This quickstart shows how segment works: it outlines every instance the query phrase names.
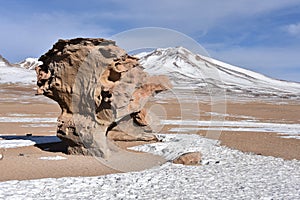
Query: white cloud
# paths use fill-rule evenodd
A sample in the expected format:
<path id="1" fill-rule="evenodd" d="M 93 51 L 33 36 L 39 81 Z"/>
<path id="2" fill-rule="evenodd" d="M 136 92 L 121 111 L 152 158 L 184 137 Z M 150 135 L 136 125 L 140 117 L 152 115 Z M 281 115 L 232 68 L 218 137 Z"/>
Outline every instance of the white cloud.
<path id="1" fill-rule="evenodd" d="M 299 5 L 299 0 L 273 0 L 271 4 L 269 0 L 253 0 L 249 1 L 234 0 L 220 1 L 216 0 L 204 1 L 193 0 L 183 1 L 164 0 L 144 1 L 142 3 L 138 0 L 127 1 L 113 0 L 115 6 L 106 11 L 88 11 L 84 10 L 74 13 L 68 11 L 53 13 L 52 12 L 46 13 L 35 11 L 31 13 L 17 13 L 10 16 L 0 15 L 1 32 L 0 35 L 0 52 L 3 56 L 7 56 L 10 61 L 19 61 L 15 58 L 22 59 L 26 56 L 38 56 L 48 50 L 55 41 L 59 38 L 66 38 L 79 36 L 90 37 L 106 37 L 110 36 L 118 31 L 129 29 L 135 27 L 148 27 L 150 26 L 171 28 L 182 32 L 189 35 L 200 37 L 200 31 L 204 34 L 213 27 L 224 26 L 233 18 L 237 18 L 252 17 L 267 13 L 290 6 Z M 94 0 L 93 7 L 105 6 L 104 4 Z M 61 10 L 68 9 L 62 7 Z"/>
<path id="2" fill-rule="evenodd" d="M 123 9 L 121 10 L 115 15 L 109 12 L 105 13 L 99 13 L 100 16 L 118 20 L 129 20 L 136 25 L 151 26 L 160 26 L 169 28 L 173 28 L 180 31 L 188 31 L 186 33 L 200 30 L 204 31 L 218 25 L 223 25 L 227 20 L 238 19 L 242 19 L 246 17 L 256 18 L 262 14 L 265 14 L 291 6 L 300 5 L 299 0 L 272 0 L 272 3 L 268 0 L 231 0 L 221 1 L 217 0 L 203 1 L 196 0 L 182 1 L 165 0 L 155 1 L 144 1 L 141 5 L 141 1 L 137 0 L 133 0 L 129 3 L 126 1 L 121 1 L 115 0 Z"/>
<path id="3" fill-rule="evenodd" d="M 296 36 L 300 36 L 300 22 L 295 24 L 291 24 L 287 26 L 286 27 L 286 31 L 290 34 Z"/>
<path id="4" fill-rule="evenodd" d="M 17 62 L 27 57 L 38 57 L 51 48 L 54 42 L 61 38 L 88 37 L 106 37 L 110 36 L 111 29 L 104 27 L 101 25 L 95 25 L 91 23 L 86 23 L 89 21 L 84 18 L 80 18 L 79 16 L 63 13 L 56 13 L 40 14 L 36 13 L 28 16 L 22 20 L 17 21 L 9 18 L 0 18 L 1 29 L 0 38 L 0 54 L 12 62 Z"/>

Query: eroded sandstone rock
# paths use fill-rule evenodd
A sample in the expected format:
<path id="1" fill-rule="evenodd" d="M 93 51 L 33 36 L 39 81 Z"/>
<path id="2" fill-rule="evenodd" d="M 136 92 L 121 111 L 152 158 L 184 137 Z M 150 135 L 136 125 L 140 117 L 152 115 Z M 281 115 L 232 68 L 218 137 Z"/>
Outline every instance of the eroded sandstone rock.
<path id="1" fill-rule="evenodd" d="M 130 56 L 122 49 L 117 46 L 114 41 L 102 39 L 80 38 L 68 40 L 60 40 L 54 44 L 53 48 L 39 58 L 43 65 L 36 67 L 38 89 L 37 93 L 47 96 L 57 102 L 61 108 L 61 114 L 58 118 L 57 136 L 67 143 L 69 153 L 76 154 L 93 154 L 104 157 L 108 156 L 111 149 L 106 141 L 107 137 L 114 138 L 120 140 L 156 140 L 147 124 L 145 112 L 143 108 L 150 96 L 161 91 L 167 90 L 170 86 L 169 80 L 163 76 L 150 76 L 142 70 L 137 58 Z"/>

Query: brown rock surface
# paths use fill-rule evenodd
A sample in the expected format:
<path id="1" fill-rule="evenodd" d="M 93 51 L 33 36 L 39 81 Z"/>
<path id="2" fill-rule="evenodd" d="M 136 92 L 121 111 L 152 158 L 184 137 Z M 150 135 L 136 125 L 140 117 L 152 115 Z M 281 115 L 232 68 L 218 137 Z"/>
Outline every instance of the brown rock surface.
<path id="1" fill-rule="evenodd" d="M 149 97 L 154 94 L 170 88 L 169 80 L 163 76 L 150 77 L 147 73 L 142 70 L 137 58 L 130 56 L 122 49 L 117 46 L 114 41 L 95 38 L 78 38 L 69 40 L 60 40 L 54 44 L 53 48 L 39 58 L 44 64 L 36 68 L 37 76 L 38 94 L 42 94 L 52 99 L 58 103 L 61 108 L 61 114 L 58 118 L 57 136 L 68 144 L 68 152 L 74 154 L 92 154 L 104 157 L 108 156 L 111 149 L 106 136 L 110 136 L 110 131 L 114 131 L 111 138 L 130 140 L 154 140 L 156 139 L 147 125 L 143 108 Z"/>
<path id="2" fill-rule="evenodd" d="M 196 165 L 200 164 L 201 158 L 201 153 L 199 152 L 188 152 L 190 153 L 185 153 L 181 155 L 177 158 L 173 160 L 174 165 L 175 164 L 192 165 Z"/>

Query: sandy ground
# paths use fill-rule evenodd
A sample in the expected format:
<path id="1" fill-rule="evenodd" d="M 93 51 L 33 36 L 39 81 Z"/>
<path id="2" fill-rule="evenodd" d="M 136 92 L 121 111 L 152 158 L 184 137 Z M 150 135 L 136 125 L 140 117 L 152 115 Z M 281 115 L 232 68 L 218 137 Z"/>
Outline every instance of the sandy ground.
<path id="1" fill-rule="evenodd" d="M 274 103 L 258 101 L 244 102 L 226 102 L 225 104 L 213 106 L 207 103 L 185 103 L 174 100 L 170 100 L 162 102 L 149 102 L 146 107 L 152 111 L 158 120 L 163 119 L 222 120 L 245 120 L 245 116 L 263 122 L 292 123 L 300 123 L 300 102 L 288 101 L 289 100 L 274 101 Z M 0 162 L 0 181 L 32 179 L 50 177 L 81 176 L 91 176 L 115 173 L 121 171 L 109 167 L 92 157 L 66 155 L 60 152 L 51 152 L 42 150 L 35 146 L 10 149 L 2 149 L 4 157 Z M 286 159 L 296 159 L 300 160 L 300 140 L 294 139 L 285 139 L 278 137 L 277 133 L 239 132 L 222 132 L 218 137 L 222 144 L 245 152 L 252 152 L 256 154 L 280 157 Z M 34 90 L 30 87 L 20 87 L 5 85 L 1 85 L 0 110 L 0 117 L 4 118 L 13 117 L 17 117 L 21 114 L 26 118 L 46 118 L 55 119 L 59 115 L 60 110 L 57 104 L 46 98 L 41 96 L 34 96 Z M 41 123 L 46 125 L 42 127 L 35 127 L 36 122 L 6 122 L 5 120 L 0 123 L 0 140 L 3 135 L 18 135 L 23 136 L 29 133 L 35 136 L 44 136 L 55 135 L 56 126 L 55 122 L 47 123 Z M 179 127 L 176 125 L 159 125 L 158 121 L 153 120 L 153 128 L 163 133 L 169 133 L 170 128 Z M 147 154 L 140 154 L 144 158 L 143 162 L 152 162 L 161 161 L 158 157 Z M 40 157 L 60 155 L 68 159 L 62 160 L 40 160 Z M 140 142 L 135 143 L 129 142 L 119 142 L 116 144 L 123 148 L 140 144 Z M 210 115 L 209 112 L 222 112 L 227 115 Z M 206 131 L 198 131 L 197 133 L 203 135 L 207 135 Z M 121 161 L 130 164 L 126 158 Z"/>
<path id="2" fill-rule="evenodd" d="M 96 158 L 87 156 L 67 155 L 61 152 L 62 148 L 56 144 L 42 145 L 25 147 L 0 149 L 0 154 L 4 155 L 0 163 L 0 181 L 13 180 L 18 180 L 35 179 L 51 177 L 82 176 L 94 176 L 120 172 L 124 171 L 112 168 L 109 163 L 103 162 Z M 34 136 L 55 136 L 56 130 L 56 125 L 55 121 L 50 123 L 44 122 L 40 123 L 35 121 L 37 119 L 56 119 L 60 113 L 60 108 L 56 103 L 42 96 L 35 96 L 35 91 L 29 87 L 19 87 L 7 85 L 1 85 L 0 110 L 0 134 L 0 140 L 7 136 L 23 137 L 27 134 Z M 130 155 L 122 154 L 123 157 L 116 159 L 121 164 L 120 169 L 128 169 L 132 165 L 136 165 L 136 162 L 139 158 L 142 162 L 141 167 L 149 165 L 156 165 L 165 161 L 160 157 L 145 153 L 137 153 L 136 159 L 132 159 Z M 116 144 L 122 149 L 141 144 L 141 142 L 119 142 Z M 67 158 L 62 160 L 41 160 L 40 157 L 54 157 L 61 156 Z M 14 119 L 26 119 L 25 122 L 6 122 L 5 118 Z M 53 152 L 42 150 L 49 147 Z M 43 127 L 38 127 L 42 124 L 47 126 Z"/>
<path id="3" fill-rule="evenodd" d="M 222 105 L 220 109 L 216 110 L 222 111 L 227 110 L 223 113 L 229 116 L 215 116 L 204 114 L 212 111 L 212 107 L 210 104 L 200 103 L 198 105 L 194 103 L 190 103 L 190 105 L 184 105 L 176 100 L 174 100 L 169 103 L 161 104 L 167 119 L 198 120 L 222 120 L 237 121 L 248 119 L 248 118 L 257 120 L 260 122 L 271 122 L 292 124 L 295 123 L 300 124 L 300 102 L 290 101 L 279 102 L 277 101 L 273 104 L 266 102 L 259 101 L 255 102 L 226 102 L 226 105 Z M 290 139 L 280 138 L 277 133 L 255 132 L 234 132 L 222 131 L 217 137 L 221 142 L 221 144 L 245 152 L 252 152 L 256 154 L 269 156 L 280 157 L 286 159 L 296 159 L 300 160 L 300 139 Z M 172 133 L 168 131 L 175 127 L 180 127 L 177 125 L 166 125 L 159 127 L 161 132 Z M 208 131 L 196 131 L 198 134 L 209 137 Z M 148 109 L 156 105 L 156 103 L 148 103 Z M 191 110 L 187 111 L 182 111 L 182 107 L 185 108 L 191 107 Z M 192 108 L 199 105 L 199 109 Z M 195 115 L 195 112 L 199 112 L 199 115 Z"/>
<path id="4" fill-rule="evenodd" d="M 11 180 L 20 180 L 53 177 L 76 176 L 93 176 L 114 173 L 119 172 L 102 164 L 94 158 L 92 157 L 76 156 L 66 155 L 62 153 L 58 153 L 46 152 L 41 150 L 36 147 L 30 146 L 32 147 L 24 147 L 13 149 L 8 149 L 5 151 L 4 158 L 0 163 L 1 172 L 0 181 Z M 41 160 L 40 157 L 46 157 L 49 156 L 61 156 L 67 158 L 63 160 Z"/>

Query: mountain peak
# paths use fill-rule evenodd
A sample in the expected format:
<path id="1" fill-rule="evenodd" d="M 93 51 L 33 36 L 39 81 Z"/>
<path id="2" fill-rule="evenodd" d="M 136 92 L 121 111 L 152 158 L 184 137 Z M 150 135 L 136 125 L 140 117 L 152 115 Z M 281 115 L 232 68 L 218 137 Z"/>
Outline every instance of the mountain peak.
<path id="1" fill-rule="evenodd" d="M 0 66 L 12 66 L 12 64 L 10 64 L 10 62 L 1 55 L 0 56 Z"/>
<path id="2" fill-rule="evenodd" d="M 184 88 L 189 87 L 198 88 L 199 91 L 207 91 L 208 93 L 216 88 L 225 90 L 227 94 L 240 95 L 255 97 L 262 96 L 273 97 L 292 98 L 296 96 L 300 98 L 300 84 L 272 79 L 261 74 L 235 66 L 208 57 L 193 53 L 183 47 L 176 47 L 172 48 L 161 48 L 149 53 L 142 53 L 137 55 L 140 59 L 141 64 L 142 64 L 147 72 L 154 75 L 163 74 L 169 76 L 175 88 Z"/>
<path id="3" fill-rule="evenodd" d="M 36 67 L 43 64 L 44 63 L 40 61 L 39 62 L 37 58 L 26 58 L 26 59 L 18 63 L 19 66 L 26 69 L 34 70 L 35 68 Z"/>
<path id="4" fill-rule="evenodd" d="M 172 57 L 180 55 L 188 55 L 193 53 L 183 47 L 179 46 L 181 47 L 173 47 L 163 48 L 159 48 L 149 53 L 142 53 L 137 55 L 139 58 L 141 54 L 142 55 L 146 55 L 147 57 L 152 56 L 158 56 L 171 58 Z"/>

